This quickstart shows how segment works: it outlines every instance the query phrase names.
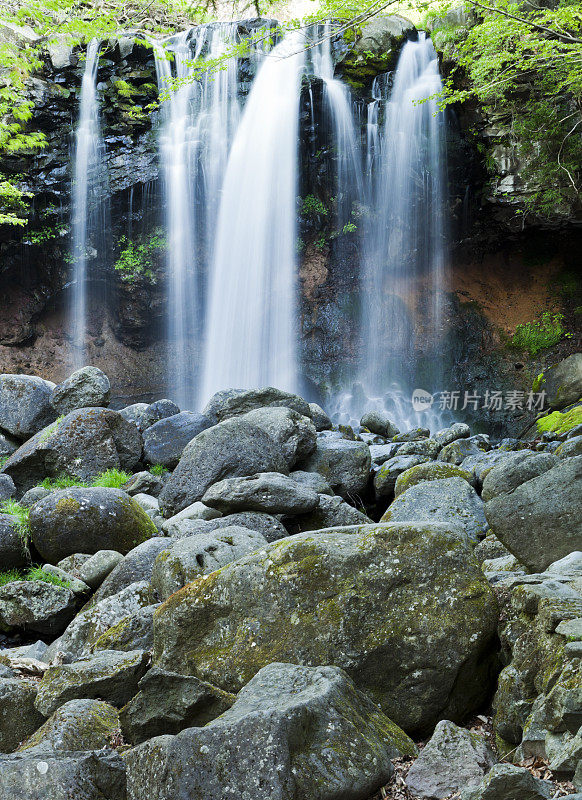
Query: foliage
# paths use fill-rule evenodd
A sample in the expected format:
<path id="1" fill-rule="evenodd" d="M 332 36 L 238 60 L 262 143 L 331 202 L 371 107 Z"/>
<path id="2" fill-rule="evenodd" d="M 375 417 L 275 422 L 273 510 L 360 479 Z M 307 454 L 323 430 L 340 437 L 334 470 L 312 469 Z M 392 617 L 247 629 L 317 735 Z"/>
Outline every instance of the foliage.
<path id="1" fill-rule="evenodd" d="M 70 582 L 56 575 L 44 570 L 40 565 L 32 565 L 25 574 L 16 569 L 0 572 L 0 587 L 12 582 L 21 581 L 40 581 L 52 584 L 66 588 L 70 588 Z"/>
<path id="2" fill-rule="evenodd" d="M 11 570 L 0 572 L 0 587 L 12 582 L 19 581 L 23 579 L 21 573 L 15 569 L 11 569 Z"/>
<path id="3" fill-rule="evenodd" d="M 315 215 L 328 215 L 328 210 L 320 199 L 310 194 L 305 197 L 302 201 L 301 210 L 302 215 L 306 216 Z"/>
<path id="4" fill-rule="evenodd" d="M 566 332 L 563 325 L 564 314 L 544 312 L 540 320 L 517 325 L 516 330 L 510 342 L 511 346 L 517 349 L 525 350 L 534 355 L 543 349 L 555 345 L 564 338 L 572 337 L 571 333 Z"/>
<path id="5" fill-rule="evenodd" d="M 156 476 L 160 477 L 170 471 L 163 465 L 159 464 L 155 464 L 150 467 L 150 473 Z"/>
<path id="6" fill-rule="evenodd" d="M 98 475 L 92 482 L 87 482 L 65 475 L 60 475 L 55 478 L 45 477 L 39 486 L 51 491 L 72 488 L 119 488 L 129 481 L 132 476 L 127 472 L 116 469 L 110 469 Z"/>
<path id="7" fill-rule="evenodd" d="M 582 406 L 578 406 L 562 413 L 557 411 L 539 419 L 536 423 L 537 428 L 540 433 L 549 432 L 559 435 L 567 432 L 578 425 L 582 424 Z"/>
<path id="8" fill-rule="evenodd" d="M 85 487 L 87 484 L 69 476 L 65 475 L 60 475 L 55 478 L 45 477 L 38 486 L 50 491 L 76 487 Z"/>
<path id="9" fill-rule="evenodd" d="M 119 272 L 123 281 L 132 282 L 141 277 L 145 278 L 150 284 L 156 284 L 156 279 L 154 257 L 166 248 L 166 240 L 158 229 L 147 241 L 140 243 L 129 240 L 124 235 L 120 239 L 120 243 L 125 245 L 114 265 L 114 269 Z"/>
<path id="10" fill-rule="evenodd" d="M 0 512 L 14 517 L 20 535 L 25 542 L 27 542 L 30 534 L 29 523 L 29 509 L 12 499 L 4 500 L 0 505 Z"/>
<path id="11" fill-rule="evenodd" d="M 91 485 L 92 487 L 111 488 L 119 488 L 129 481 L 132 476 L 130 473 L 116 469 L 109 469 L 94 479 Z"/>

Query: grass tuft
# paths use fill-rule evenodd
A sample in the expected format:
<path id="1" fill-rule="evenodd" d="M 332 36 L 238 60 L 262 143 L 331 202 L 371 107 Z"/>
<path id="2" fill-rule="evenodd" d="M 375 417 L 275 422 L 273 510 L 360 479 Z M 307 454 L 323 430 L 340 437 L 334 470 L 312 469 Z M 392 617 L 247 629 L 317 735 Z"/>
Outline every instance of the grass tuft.
<path id="1" fill-rule="evenodd" d="M 95 478 L 91 485 L 92 487 L 111 488 L 119 488 L 129 481 L 132 476 L 130 473 L 115 469 L 110 469 Z"/>
<path id="2" fill-rule="evenodd" d="M 163 475 L 169 472 L 168 468 L 161 464 L 156 464 L 151 466 L 149 472 L 155 476 L 161 477 Z"/>

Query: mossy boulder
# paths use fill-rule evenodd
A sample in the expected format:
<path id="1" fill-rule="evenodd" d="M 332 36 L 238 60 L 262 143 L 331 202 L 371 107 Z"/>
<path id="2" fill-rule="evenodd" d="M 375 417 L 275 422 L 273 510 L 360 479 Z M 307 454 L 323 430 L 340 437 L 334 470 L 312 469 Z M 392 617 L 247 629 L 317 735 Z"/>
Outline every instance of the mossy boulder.
<path id="1" fill-rule="evenodd" d="M 571 355 L 543 373 L 542 386 L 547 395 L 547 401 L 550 407 L 556 409 L 562 409 L 582 398 L 582 353 L 576 353 Z"/>
<path id="2" fill-rule="evenodd" d="M 159 604 L 154 604 L 140 608 L 124 617 L 120 621 L 113 625 L 100 636 L 93 646 L 93 653 L 102 650 L 114 650 L 127 651 L 139 649 L 148 650 L 153 650 L 153 615 Z"/>
<path id="3" fill-rule="evenodd" d="M 370 474 L 371 458 L 369 448 L 364 442 L 347 440 L 338 435 L 327 435 L 323 433 L 318 436 L 316 448 L 309 458 L 300 466 L 302 470 L 319 473 L 324 477 L 335 492 L 345 498 L 354 498 L 364 491 L 367 485 Z"/>
<path id="4" fill-rule="evenodd" d="M 45 718 L 35 707 L 38 686 L 35 681 L 12 678 L 0 678 L 0 753 L 11 753 L 29 736 L 43 724 Z"/>
<path id="5" fill-rule="evenodd" d="M 45 560 L 55 563 L 67 556 L 79 551 L 94 554 L 101 550 L 114 550 L 125 555 L 138 545 L 156 535 L 158 530 L 150 518 L 135 500 L 120 489 L 106 488 L 74 488 L 54 492 L 33 506 L 29 514 L 30 535 L 35 547 Z"/>
<path id="6" fill-rule="evenodd" d="M 456 530 L 444 526 L 411 523 L 340 528 L 292 536 L 199 579 L 172 595 L 154 614 L 154 660 L 159 666 L 199 677 L 227 691 L 237 692 L 261 667 L 278 660 L 302 664 L 332 664 L 345 668 L 359 687 L 370 693 L 393 720 L 407 731 L 427 731 L 440 718 L 459 719 L 482 702 L 490 689 L 495 661 L 494 642 L 498 611 L 492 592 L 479 567 Z"/>
<path id="7" fill-rule="evenodd" d="M 106 375 L 98 368 L 93 366 L 86 366 L 71 374 L 68 378 L 53 389 L 50 399 L 52 405 L 59 415 L 64 415 L 76 409 L 92 407 L 105 407 L 109 405 L 111 390 L 110 382 Z"/>
<path id="8" fill-rule="evenodd" d="M 36 376 L 9 374 L 2 374 L 0 378 L 0 429 L 20 440 L 25 440 L 31 437 L 47 425 L 56 419 L 57 413 L 50 403 L 51 394 L 55 385 Z"/>
<path id="9" fill-rule="evenodd" d="M 394 493 L 397 498 L 403 492 L 421 482 L 440 480 L 451 478 L 460 478 L 471 484 L 473 480 L 472 474 L 458 466 L 436 461 L 438 462 L 428 462 L 416 465 L 398 475 L 394 489 Z"/>
<path id="10" fill-rule="evenodd" d="M 54 712 L 44 724 L 17 749 L 21 752 L 34 750 L 38 754 L 45 752 L 96 750 L 107 747 L 112 747 L 113 740 L 119 737 L 120 731 L 118 710 L 107 703 L 99 700 L 79 699 L 67 702 Z"/>
<path id="11" fill-rule="evenodd" d="M 514 766 L 510 764 L 497 764 L 491 770 L 478 785 L 465 788 L 461 794 L 461 800 L 517 800 L 547 800 L 554 795 L 554 788 L 552 783 L 535 777 L 530 771 L 523 767 Z"/>
<path id="12" fill-rule="evenodd" d="M 62 632 L 75 615 L 76 605 L 75 595 L 70 588 L 43 581 L 15 581 L 0 587 L 0 631 L 8 632 L 17 631 L 28 631 L 48 635 L 55 635 Z"/>
<path id="13" fill-rule="evenodd" d="M 536 427 L 538 433 L 551 433 L 557 436 L 565 435 L 574 428 L 582 425 L 582 404 L 578 404 L 572 408 L 563 410 L 563 412 L 555 411 L 537 420 Z"/>
<path id="14" fill-rule="evenodd" d="M 301 800 L 305 798 L 359 800 L 370 796 L 388 781 L 393 772 L 392 757 L 417 754 L 415 744 L 375 706 L 366 695 L 358 691 L 344 671 L 333 667 L 305 667 L 274 662 L 260 671 L 242 690 L 231 708 L 204 727 L 188 728 L 174 737 L 166 736 L 150 740 L 129 751 L 126 756 L 129 796 L 137 800 L 146 800 L 154 794 L 158 800 L 174 800 L 177 796 L 200 800 L 223 800 L 227 797 L 252 797 L 256 800 Z"/>
<path id="15" fill-rule="evenodd" d="M 291 409 L 282 407 L 264 407 L 249 412 L 241 418 L 265 431 L 280 446 L 289 468 L 308 457 L 316 447 L 316 429 L 311 419 Z"/>
<path id="16" fill-rule="evenodd" d="M 274 407 L 282 407 L 291 409 L 304 416 L 311 418 L 311 410 L 309 404 L 299 396 L 273 387 L 265 387 L 260 389 L 244 390 L 227 389 L 215 393 L 210 399 L 203 410 L 203 414 L 219 422 L 229 418 L 242 415 L 257 408 Z"/>

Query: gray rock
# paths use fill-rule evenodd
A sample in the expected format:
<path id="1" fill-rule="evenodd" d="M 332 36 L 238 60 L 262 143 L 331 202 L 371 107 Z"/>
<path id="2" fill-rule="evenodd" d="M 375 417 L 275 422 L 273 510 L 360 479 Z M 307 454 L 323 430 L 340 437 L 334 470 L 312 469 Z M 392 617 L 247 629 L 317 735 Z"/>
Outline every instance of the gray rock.
<path id="1" fill-rule="evenodd" d="M 120 409 L 119 412 L 127 421 L 134 424 L 142 433 L 145 429 L 141 423 L 144 413 L 148 407 L 148 403 L 135 403 Z"/>
<path id="2" fill-rule="evenodd" d="M 247 511 L 232 514 L 209 521 L 197 521 L 198 528 L 195 529 L 192 525 L 189 535 L 194 535 L 198 533 L 208 533 L 231 526 L 239 526 L 260 534 L 269 542 L 275 541 L 288 536 L 288 532 L 284 526 L 276 517 L 263 513 Z"/>
<path id="3" fill-rule="evenodd" d="M 541 572 L 553 562 L 567 555 L 573 551 L 582 550 L 582 517 L 579 512 L 582 507 L 582 455 L 562 462 L 540 475 L 519 485 L 512 491 L 497 496 L 485 503 L 485 512 L 492 531 L 514 555 L 532 571 Z"/>
<path id="4" fill-rule="evenodd" d="M 146 513 L 155 523 L 156 519 L 160 519 L 160 527 L 163 523 L 163 519 L 160 515 L 159 502 L 156 498 L 147 494 L 141 493 L 133 495 L 134 500 Z"/>
<path id="5" fill-rule="evenodd" d="M 88 605 L 94 605 L 104 599 L 117 594 L 135 582 L 150 581 L 154 563 L 159 553 L 171 546 L 172 541 L 161 537 L 157 537 L 147 541 L 130 551 L 108 576 L 101 585 Z"/>
<path id="6" fill-rule="evenodd" d="M 0 662 L 0 678 L 15 678 L 16 674 L 11 668 Z"/>
<path id="7" fill-rule="evenodd" d="M 67 582 L 69 588 L 79 599 L 91 593 L 91 588 L 83 581 L 60 568 L 51 564 L 44 564 L 42 567 L 44 573 L 51 574 L 63 581 Z"/>
<path id="8" fill-rule="evenodd" d="M 139 681 L 147 671 L 150 656 L 142 650 L 128 652 L 104 651 L 77 660 L 72 664 L 65 664 L 49 667 L 38 685 L 38 692 L 35 703 L 37 710 L 48 717 L 68 701 L 75 699 L 102 699 L 118 707 L 124 705 L 137 691 Z"/>
<path id="9" fill-rule="evenodd" d="M 123 559 L 123 554 L 114 550 L 99 550 L 93 555 L 87 558 L 78 570 L 78 577 L 94 590 L 98 588 L 108 576 Z"/>
<path id="10" fill-rule="evenodd" d="M 362 27 L 361 36 L 353 47 L 356 54 L 366 54 L 370 52 L 376 56 L 385 56 L 388 52 L 393 51 L 408 37 L 413 37 L 416 32 L 415 26 L 407 19 L 397 14 L 392 14 L 385 16 L 375 17 Z"/>
<path id="11" fill-rule="evenodd" d="M 419 483 L 430 481 L 441 480 L 455 477 L 460 478 L 471 484 L 474 478 L 472 474 L 455 465 L 451 465 L 439 461 L 433 462 L 429 461 L 414 466 L 399 475 L 394 486 L 394 494 L 397 498 L 403 492 Z"/>
<path id="12" fill-rule="evenodd" d="M 400 429 L 390 420 L 386 414 L 376 411 L 371 411 L 363 415 L 360 421 L 360 425 L 366 428 L 371 432 L 380 436 L 391 439 L 400 433 Z"/>
<path id="13" fill-rule="evenodd" d="M 73 373 L 68 378 L 53 389 L 51 396 L 51 403 L 59 415 L 65 415 L 74 410 L 83 408 L 96 407 L 107 407 L 110 401 L 111 389 L 110 382 L 106 375 L 99 369 L 93 366 L 86 366 Z"/>
<path id="14" fill-rule="evenodd" d="M 0 630 L 6 631 L 25 630 L 48 635 L 53 635 L 61 633 L 74 616 L 76 607 L 75 596 L 70 589 L 42 581 L 15 581 L 0 587 Z"/>
<path id="15" fill-rule="evenodd" d="M 442 525 L 405 524 L 369 525 L 294 535 L 215 571 L 211 580 L 198 580 L 159 608 L 154 619 L 154 662 L 161 667 L 196 676 L 235 693 L 273 658 L 301 664 L 332 663 L 346 668 L 360 688 L 368 692 L 396 722 L 410 732 L 427 730 L 443 716 L 459 719 L 486 699 L 494 650 L 489 649 L 496 633 L 497 611 L 492 592 L 476 561 L 455 531 Z"/>
<path id="16" fill-rule="evenodd" d="M 142 471 L 134 474 L 130 480 L 122 487 L 125 492 L 131 496 L 139 494 L 147 494 L 157 498 L 163 487 L 164 483 L 160 478 L 148 471 Z"/>
<path id="17" fill-rule="evenodd" d="M 226 478 L 253 475 L 260 472 L 280 472 L 288 475 L 288 468 L 280 447 L 262 430 L 240 419 L 229 419 L 198 434 L 185 448 L 179 463 L 171 477 L 165 485 L 159 497 L 161 507 L 165 517 L 172 516 L 203 497 L 209 487 L 215 483 Z"/>
<path id="18" fill-rule="evenodd" d="M 54 38 L 49 39 L 45 46 L 48 52 L 51 63 L 54 70 L 61 70 L 72 65 L 74 46 L 72 37 L 65 34 Z"/>
<path id="19" fill-rule="evenodd" d="M 319 495 L 319 504 L 312 512 L 300 516 L 296 521 L 301 532 L 316 531 L 333 527 L 369 524 L 373 521 L 363 513 L 347 503 L 342 498 L 337 496 Z"/>
<path id="20" fill-rule="evenodd" d="M 234 416 L 238 416 L 258 408 L 269 407 L 287 407 L 306 417 L 311 417 L 310 405 L 299 396 L 271 387 L 266 387 L 261 389 L 247 390 L 241 390 L 229 389 L 217 392 L 209 401 L 203 411 L 204 414 L 219 422 Z"/>
<path id="21" fill-rule="evenodd" d="M 97 750 L 112 746 L 112 737 L 118 736 L 120 732 L 119 718 L 117 710 L 109 704 L 98 700 L 77 699 L 67 702 L 52 714 L 46 722 L 19 747 L 19 752 L 33 752 L 40 756 L 42 753 Z"/>
<path id="22" fill-rule="evenodd" d="M 26 645 L 10 648 L 2 651 L 0 658 L 8 657 L 10 659 L 14 659 L 19 660 L 23 658 L 31 658 L 42 661 L 45 661 L 45 655 L 47 651 L 47 644 L 40 640 L 37 640 L 36 642 Z"/>
<path id="23" fill-rule="evenodd" d="M 453 425 L 436 433 L 433 437 L 442 448 L 456 440 L 470 437 L 470 427 L 464 423 L 454 423 Z"/>
<path id="24" fill-rule="evenodd" d="M 582 573 L 582 551 L 574 551 L 567 556 L 554 562 L 547 568 L 546 573 L 552 573 L 574 575 Z"/>
<path id="25" fill-rule="evenodd" d="M 434 481 L 426 481 L 412 486 L 395 498 L 382 518 L 382 522 L 404 522 L 408 520 L 422 522 L 441 522 L 462 529 L 472 543 L 477 543 L 480 536 L 484 535 L 489 527 L 485 515 L 483 502 L 473 488 L 462 478 L 455 477 Z"/>
<path id="26" fill-rule="evenodd" d="M 568 438 L 567 441 L 561 444 L 556 448 L 555 455 L 561 458 L 573 457 L 578 455 L 582 455 L 582 435 L 572 438 Z"/>
<path id="27" fill-rule="evenodd" d="M 49 496 L 52 490 L 46 489 L 40 485 L 32 488 L 25 492 L 19 502 L 21 506 L 28 508 L 32 507 L 37 502 Z"/>
<path id="28" fill-rule="evenodd" d="M 458 727 L 453 723 L 445 720 L 438 723 L 433 735 L 409 770 L 406 780 L 407 787 L 413 795 L 432 800 L 442 800 L 466 787 L 479 783 L 496 761 L 484 738 L 480 735 Z"/>
<path id="29" fill-rule="evenodd" d="M 187 445 L 199 434 L 212 426 L 212 420 L 204 415 L 188 411 L 183 411 L 173 416 L 162 419 L 147 428 L 144 433 L 144 460 L 148 463 L 154 465 L 159 464 L 173 470 L 178 463 Z"/>
<path id="30" fill-rule="evenodd" d="M 297 470 L 290 473 L 290 478 L 303 486 L 310 488 L 319 494 L 333 495 L 333 491 L 328 482 L 322 475 L 316 472 L 308 472 L 301 470 Z"/>
<path id="31" fill-rule="evenodd" d="M 488 472 L 501 463 L 512 461 L 516 463 L 525 460 L 535 452 L 531 450 L 524 450 L 517 452 L 511 452 L 500 450 L 493 450 L 489 452 L 484 452 L 479 455 L 467 457 L 461 464 L 461 468 L 474 475 L 473 484 L 477 489 L 482 488 L 482 484 Z"/>
<path id="32" fill-rule="evenodd" d="M 509 556 L 511 555 L 507 549 L 497 538 L 494 534 L 488 533 L 484 539 L 474 548 L 474 553 L 478 560 L 482 562 L 488 559 L 494 559 Z"/>
<path id="33" fill-rule="evenodd" d="M 37 683 L 31 680 L 0 677 L 0 753 L 11 753 L 44 722 L 44 718 L 35 708 L 35 702 L 37 694 Z M 2 768 L 0 768 L 0 790 L 2 785 Z"/>
<path id="34" fill-rule="evenodd" d="M 402 456 L 414 454 L 419 455 L 426 456 L 432 459 L 436 458 L 437 455 L 442 448 L 434 438 L 426 438 L 417 441 L 403 442 L 398 449 L 398 455 Z"/>
<path id="35" fill-rule="evenodd" d="M 29 562 L 30 558 L 26 541 L 17 523 L 17 518 L 11 515 L 0 513 L 0 563 L 2 570 L 25 567 Z"/>
<path id="36" fill-rule="evenodd" d="M 108 469 L 121 469 L 131 471 L 141 458 L 142 444 L 141 436 L 135 426 L 127 422 L 118 412 L 103 408 L 87 408 L 72 411 L 62 419 L 43 429 L 18 449 L 4 464 L 3 471 L 11 476 L 20 490 L 25 491 L 38 483 L 46 477 L 57 477 L 64 474 L 82 481 L 89 481 Z"/>
<path id="37" fill-rule="evenodd" d="M 0 756 L 0 797 L 4 800 L 71 800 L 126 800 L 126 788 L 125 765 L 120 755 L 114 752 L 101 750 L 70 753 L 48 753 L 43 755 L 41 759 L 35 754 L 20 753 L 12 755 Z"/>
<path id="38" fill-rule="evenodd" d="M 467 438 L 457 439 L 442 448 L 438 456 L 439 460 L 452 464 L 461 465 L 465 459 L 471 456 L 478 456 L 489 449 L 484 441 L 475 437 Z"/>
<path id="39" fill-rule="evenodd" d="M 256 409 L 245 414 L 241 418 L 264 431 L 279 445 L 289 468 L 291 468 L 297 463 L 306 459 L 316 448 L 317 435 L 315 427 L 311 419 L 291 409 L 282 407 L 266 407 Z"/>
<path id="40" fill-rule="evenodd" d="M 236 697 L 192 676 L 186 676 L 154 667 L 139 681 L 139 691 L 120 712 L 120 717 L 124 738 L 133 744 L 138 744 L 154 737 L 166 734 L 175 734 L 186 728 L 201 727 L 222 714 L 234 704 Z"/>
<path id="41" fill-rule="evenodd" d="M 318 436 L 316 448 L 312 455 L 300 466 L 302 470 L 319 473 L 324 477 L 335 492 L 345 498 L 357 496 L 366 488 L 369 478 L 371 462 L 369 447 L 364 442 L 350 441 L 342 438 L 338 439 Z"/>
<path id="42" fill-rule="evenodd" d="M 208 521 L 218 518 L 222 516 L 221 512 L 204 504 L 200 501 L 197 501 L 163 522 L 161 530 L 168 536 L 182 538 L 190 534 L 190 527 L 189 522 Z"/>
<path id="43" fill-rule="evenodd" d="M 582 396 L 582 353 L 576 353 L 571 355 L 552 368 L 544 372 L 544 379 L 543 388 L 547 394 L 547 401 L 551 408 L 562 409 L 569 405 L 578 401 Z"/>
<path id="44" fill-rule="evenodd" d="M 401 433 L 394 437 L 394 441 L 402 443 L 405 442 L 412 442 L 419 441 L 423 439 L 427 439 L 430 435 L 430 430 L 427 428 L 418 427 L 405 432 Z"/>
<path id="45" fill-rule="evenodd" d="M 9 475 L 0 473 L 0 503 L 14 496 L 16 492 L 16 487 L 13 480 Z"/>
<path id="46" fill-rule="evenodd" d="M 157 529 L 148 516 L 134 499 L 121 490 L 109 488 L 73 488 L 50 493 L 48 497 L 38 502 L 30 509 L 29 522 L 31 539 L 39 553 L 49 562 L 55 563 L 68 555 L 82 550 L 92 553 L 107 549 L 126 554 L 141 543 L 156 535 Z"/>
<path id="47" fill-rule="evenodd" d="M 372 464 L 380 466 L 397 454 L 401 444 L 399 443 L 392 443 L 388 444 L 373 444 L 369 446 Z"/>
<path id="48" fill-rule="evenodd" d="M 245 477 L 228 478 L 212 485 L 206 492 L 202 499 L 205 505 L 216 508 L 224 513 L 243 511 L 255 511 L 273 514 L 298 514 L 310 512 L 318 505 L 319 499 L 318 494 L 312 489 L 298 483 L 289 477 L 276 472 L 267 472 Z"/>
<path id="49" fill-rule="evenodd" d="M 55 384 L 35 376 L 10 374 L 1 374 L 0 379 L 0 429 L 20 440 L 28 439 L 56 419 L 57 415 L 49 400 Z"/>
<path id="50" fill-rule="evenodd" d="M 317 431 L 330 430 L 333 426 L 330 418 L 323 408 L 316 403 L 309 403 L 310 415 Z"/>
<path id="51" fill-rule="evenodd" d="M 180 408 L 172 401 L 168 399 L 160 399 L 148 405 L 141 415 L 139 422 L 139 426 L 142 431 L 150 427 L 158 421 L 180 414 Z"/>
<path id="52" fill-rule="evenodd" d="M 170 549 L 161 553 L 157 558 L 153 569 L 151 583 L 153 588 L 163 601 L 187 584 L 192 582 L 202 575 L 208 574 L 235 560 L 266 546 L 267 542 L 262 535 L 238 526 L 230 526 L 207 534 L 201 534 L 176 541 Z"/>
<path id="53" fill-rule="evenodd" d="M 551 783 L 535 778 L 527 769 L 509 764 L 499 764 L 494 766 L 480 784 L 474 787 L 468 787 L 461 794 L 461 800 L 547 800 L 553 795 L 553 788 Z"/>
<path id="54" fill-rule="evenodd" d="M 396 456 L 385 461 L 376 473 L 374 477 L 374 489 L 377 498 L 391 497 L 394 493 L 397 479 L 403 473 L 420 464 L 426 463 L 431 460 L 427 456 L 411 455 L 406 456 Z"/>
<path id="55" fill-rule="evenodd" d="M 20 446 L 20 442 L 13 438 L 0 432 L 0 458 L 12 455 Z"/>
<path id="56" fill-rule="evenodd" d="M 302 667 L 289 664 L 271 664 L 260 671 L 242 690 L 231 708 L 203 728 L 188 728 L 174 737 L 163 736 L 137 746 L 126 755 L 129 797 L 144 800 L 154 792 L 158 800 L 172 800 L 177 796 L 202 797 L 206 800 L 223 800 L 227 797 L 252 797 L 258 800 L 299 800 L 306 798 L 357 800 L 370 796 L 389 779 L 393 771 L 391 759 L 404 753 L 414 754 L 415 746 L 365 695 L 359 692 L 343 671 L 333 667 Z M 194 763 L 191 758 L 192 751 L 198 754 Z"/>
<path id="57" fill-rule="evenodd" d="M 93 653 L 102 650 L 117 650 L 126 652 L 133 650 L 153 650 L 153 616 L 160 603 L 139 608 L 121 619 L 102 634 L 93 645 Z"/>
<path id="58" fill-rule="evenodd" d="M 90 554 L 79 553 L 75 553 L 66 557 L 58 562 L 57 566 L 75 577 L 79 577 L 79 572 L 80 568 L 88 559 L 92 557 Z"/>
<path id="59" fill-rule="evenodd" d="M 517 458 L 507 458 L 487 472 L 483 480 L 482 499 L 487 501 L 498 495 L 511 492 L 523 483 L 542 474 L 558 464 L 560 459 L 554 455 L 546 453 L 529 454 L 524 457 L 520 454 L 516 454 Z"/>

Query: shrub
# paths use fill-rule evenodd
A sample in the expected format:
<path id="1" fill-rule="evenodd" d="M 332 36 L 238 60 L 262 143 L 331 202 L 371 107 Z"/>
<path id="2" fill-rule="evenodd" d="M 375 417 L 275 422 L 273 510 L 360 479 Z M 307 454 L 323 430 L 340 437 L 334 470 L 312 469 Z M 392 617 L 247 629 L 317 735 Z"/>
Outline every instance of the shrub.
<path id="1" fill-rule="evenodd" d="M 571 333 L 566 332 L 563 326 L 563 314 L 557 313 L 544 312 L 540 320 L 518 325 L 510 343 L 513 348 L 528 351 L 532 356 L 543 349 L 557 344 L 562 338 L 571 337 Z"/>
<path id="2" fill-rule="evenodd" d="M 0 505 L 0 512 L 15 517 L 18 530 L 26 544 L 28 541 L 30 532 L 29 527 L 29 509 L 12 499 L 4 500 Z"/>
<path id="3" fill-rule="evenodd" d="M 169 472 L 169 471 L 164 465 L 156 464 L 151 466 L 149 471 L 154 475 L 159 477 Z"/>
<path id="4" fill-rule="evenodd" d="M 91 485 L 92 487 L 111 488 L 119 488 L 129 481 L 132 476 L 130 473 L 116 469 L 109 469 L 95 478 Z"/>

